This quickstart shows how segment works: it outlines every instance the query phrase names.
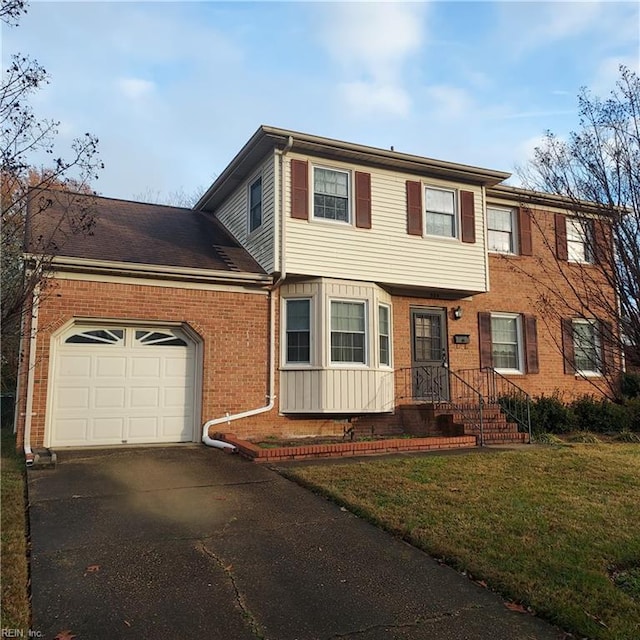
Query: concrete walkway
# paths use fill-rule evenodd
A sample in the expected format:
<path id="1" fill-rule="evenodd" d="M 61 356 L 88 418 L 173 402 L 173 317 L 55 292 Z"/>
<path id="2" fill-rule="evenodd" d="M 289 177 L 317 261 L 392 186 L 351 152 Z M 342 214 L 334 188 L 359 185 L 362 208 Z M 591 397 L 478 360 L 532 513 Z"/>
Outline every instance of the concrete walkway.
<path id="1" fill-rule="evenodd" d="M 500 599 L 421 552 L 263 467 L 203 446 L 189 445 L 172 447 L 59 452 L 56 470 L 29 470 L 29 486 L 32 557 L 33 627 L 45 639 L 67 630 L 79 640 L 121 639 L 319 640 L 346 639 L 550 640 L 562 637 L 554 628 L 535 618 L 509 611 Z"/>

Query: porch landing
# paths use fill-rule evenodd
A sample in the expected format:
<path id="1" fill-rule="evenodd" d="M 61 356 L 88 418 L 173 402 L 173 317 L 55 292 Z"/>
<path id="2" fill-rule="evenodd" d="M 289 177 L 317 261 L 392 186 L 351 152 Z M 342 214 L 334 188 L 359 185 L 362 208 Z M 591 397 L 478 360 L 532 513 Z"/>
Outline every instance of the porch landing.
<path id="1" fill-rule="evenodd" d="M 306 460 L 316 458 L 333 458 L 388 454 L 406 452 L 419 452 L 448 449 L 473 448 L 477 443 L 476 435 L 468 435 L 445 437 L 429 437 L 393 438 L 374 440 L 339 442 L 320 444 L 300 443 L 300 445 L 275 448 L 263 448 L 251 442 L 243 440 L 231 433 L 218 433 L 215 437 L 236 446 L 240 455 L 254 462 L 265 463 L 298 460 Z"/>

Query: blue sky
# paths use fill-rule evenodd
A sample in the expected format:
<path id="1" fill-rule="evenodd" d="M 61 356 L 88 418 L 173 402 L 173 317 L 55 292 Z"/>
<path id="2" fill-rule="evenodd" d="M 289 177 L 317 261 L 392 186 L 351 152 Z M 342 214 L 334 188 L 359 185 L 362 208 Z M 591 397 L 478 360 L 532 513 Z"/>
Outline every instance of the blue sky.
<path id="1" fill-rule="evenodd" d="M 51 75 L 51 83 L 33 98 L 38 115 L 60 120 L 59 150 L 63 155 L 70 140 L 88 130 L 98 136 L 105 168 L 94 187 L 105 196 L 159 200 L 180 189 L 188 194 L 207 187 L 261 123 L 430 157 L 508 171 L 525 162 L 545 129 L 563 135 L 578 126 L 576 95 L 582 85 L 605 97 L 614 86 L 619 63 L 640 70 L 640 4 L 636 2 L 428 2 L 413 3 L 323 2 L 32 2 L 19 27 L 2 29 L 3 66 L 12 52 L 28 53 L 38 59 Z"/>

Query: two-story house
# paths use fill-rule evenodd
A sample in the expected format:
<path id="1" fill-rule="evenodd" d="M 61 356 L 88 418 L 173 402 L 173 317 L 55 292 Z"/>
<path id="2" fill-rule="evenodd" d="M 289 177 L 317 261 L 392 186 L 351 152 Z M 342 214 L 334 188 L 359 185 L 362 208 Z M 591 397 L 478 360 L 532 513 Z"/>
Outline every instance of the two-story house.
<path id="1" fill-rule="evenodd" d="M 91 236 L 69 236 L 57 253 L 24 327 L 24 360 L 17 413 L 19 431 L 27 448 L 193 441 L 225 429 L 246 437 L 341 434 L 349 427 L 377 433 L 453 428 L 446 417 L 492 389 L 494 398 L 521 390 L 531 395 L 561 391 L 571 396 L 592 391 L 587 378 L 601 376 L 605 367 L 616 365 L 603 355 L 600 326 L 567 310 L 566 317 L 547 315 L 535 284 L 549 261 L 589 263 L 585 232 L 567 213 L 559 197 L 526 193 L 501 184 L 510 174 L 263 126 L 251 137 L 192 210 L 95 197 L 96 222 Z M 59 229 L 68 196 L 58 193 L 51 200 L 46 223 L 33 220 L 31 228 Z M 28 235 L 28 250 L 35 254 L 46 250 L 48 232 Z M 576 289 L 567 288 L 567 299 L 576 297 Z"/>

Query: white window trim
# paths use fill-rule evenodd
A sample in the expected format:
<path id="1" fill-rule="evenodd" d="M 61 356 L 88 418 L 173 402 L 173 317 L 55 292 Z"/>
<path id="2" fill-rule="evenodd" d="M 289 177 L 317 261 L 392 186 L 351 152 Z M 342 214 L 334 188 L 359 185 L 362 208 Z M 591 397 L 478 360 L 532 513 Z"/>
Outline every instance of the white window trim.
<path id="1" fill-rule="evenodd" d="M 376 317 L 376 325 L 375 330 L 377 341 L 377 353 L 378 367 L 386 369 L 393 369 L 393 351 L 392 346 L 393 342 L 392 337 L 393 333 L 392 318 L 392 312 L 391 305 L 386 303 L 378 302 L 376 307 L 380 308 L 382 307 L 387 309 L 388 317 L 388 333 L 387 335 L 389 344 L 388 345 L 389 363 L 382 363 L 380 355 L 380 348 L 379 344 L 381 333 L 379 323 L 379 316 Z"/>
<path id="2" fill-rule="evenodd" d="M 517 313 L 495 313 L 491 312 L 491 320 L 493 321 L 493 318 L 501 318 L 516 319 L 517 343 L 517 347 L 519 368 L 502 368 L 494 367 L 497 372 L 504 375 L 525 375 L 524 362 L 524 339 L 522 315 Z M 493 348 L 493 323 L 492 324 L 492 350 Z"/>
<path id="3" fill-rule="evenodd" d="M 590 232 L 586 221 L 580 218 L 572 217 L 567 217 L 566 223 L 567 261 L 576 264 L 593 264 L 594 260 L 592 255 L 588 255 L 593 253 L 592 240 L 587 236 Z M 570 238 L 569 226 L 573 227 L 574 223 L 576 223 L 582 227 L 583 240 Z M 583 258 L 575 258 L 571 256 L 570 247 L 571 243 L 582 245 L 582 250 Z"/>
<path id="4" fill-rule="evenodd" d="M 370 299 L 364 299 L 344 298 L 330 297 L 327 299 L 326 328 L 325 334 L 326 338 L 327 362 L 330 368 L 370 368 L 371 358 L 370 349 L 371 351 L 369 317 L 369 311 Z M 364 307 L 364 362 L 350 362 L 334 361 L 332 358 L 332 347 L 331 342 L 332 326 L 331 322 L 332 318 L 332 302 L 342 302 L 359 304 Z"/>
<path id="5" fill-rule="evenodd" d="M 256 175 L 248 182 L 247 189 L 247 234 L 250 235 L 255 233 L 263 227 L 264 221 L 264 181 L 262 173 Z M 252 230 L 251 228 L 251 193 L 252 187 L 259 179 L 261 182 L 261 209 L 260 224 Z"/>
<path id="6" fill-rule="evenodd" d="M 459 190 L 427 184 L 423 184 L 423 207 L 424 237 L 435 238 L 445 241 L 454 241 L 459 240 L 460 231 Z M 429 211 L 427 208 L 427 190 L 448 192 L 453 194 L 454 202 L 453 209 L 454 207 L 453 216 L 454 232 L 452 236 L 445 236 L 428 233 L 427 228 L 427 215 Z M 431 213 L 441 213 L 433 211 Z"/>
<path id="7" fill-rule="evenodd" d="M 281 340 L 281 369 L 308 369 L 315 367 L 315 354 L 316 354 L 314 342 L 315 328 L 315 296 L 303 295 L 288 295 L 281 300 L 282 337 Z M 287 302 L 291 300 L 309 300 L 309 362 L 292 362 L 288 361 L 288 351 L 287 336 L 288 332 L 287 323 Z"/>
<path id="8" fill-rule="evenodd" d="M 519 235 L 518 222 L 515 208 L 497 205 L 487 205 L 486 209 L 487 221 L 487 250 L 491 253 L 506 255 L 519 255 L 520 250 L 519 243 Z M 490 228 L 489 223 L 489 209 L 510 213 L 511 219 L 511 241 L 512 246 L 510 251 L 503 251 L 496 249 L 490 249 L 489 236 L 491 231 L 497 231 Z"/>
<path id="9" fill-rule="evenodd" d="M 354 201 L 353 176 L 351 171 L 347 169 L 323 165 L 317 165 L 315 164 L 311 166 L 310 210 L 311 212 L 311 221 L 336 225 L 350 226 L 354 226 Z M 348 188 L 347 205 L 348 221 L 338 220 L 334 220 L 315 215 L 315 169 L 322 169 L 339 173 L 347 174 L 347 184 Z"/>
<path id="10" fill-rule="evenodd" d="M 600 361 L 599 364 L 600 368 L 602 365 L 603 352 L 599 333 L 597 320 L 574 318 L 572 321 L 572 329 L 575 329 L 576 325 L 589 325 L 593 327 L 594 345 L 597 359 Z M 576 372 L 576 377 L 602 377 L 602 372 L 599 368 L 594 370 L 588 369 L 583 370 L 576 367 L 576 341 L 575 330 L 572 333 L 574 356 L 574 365 Z"/>

